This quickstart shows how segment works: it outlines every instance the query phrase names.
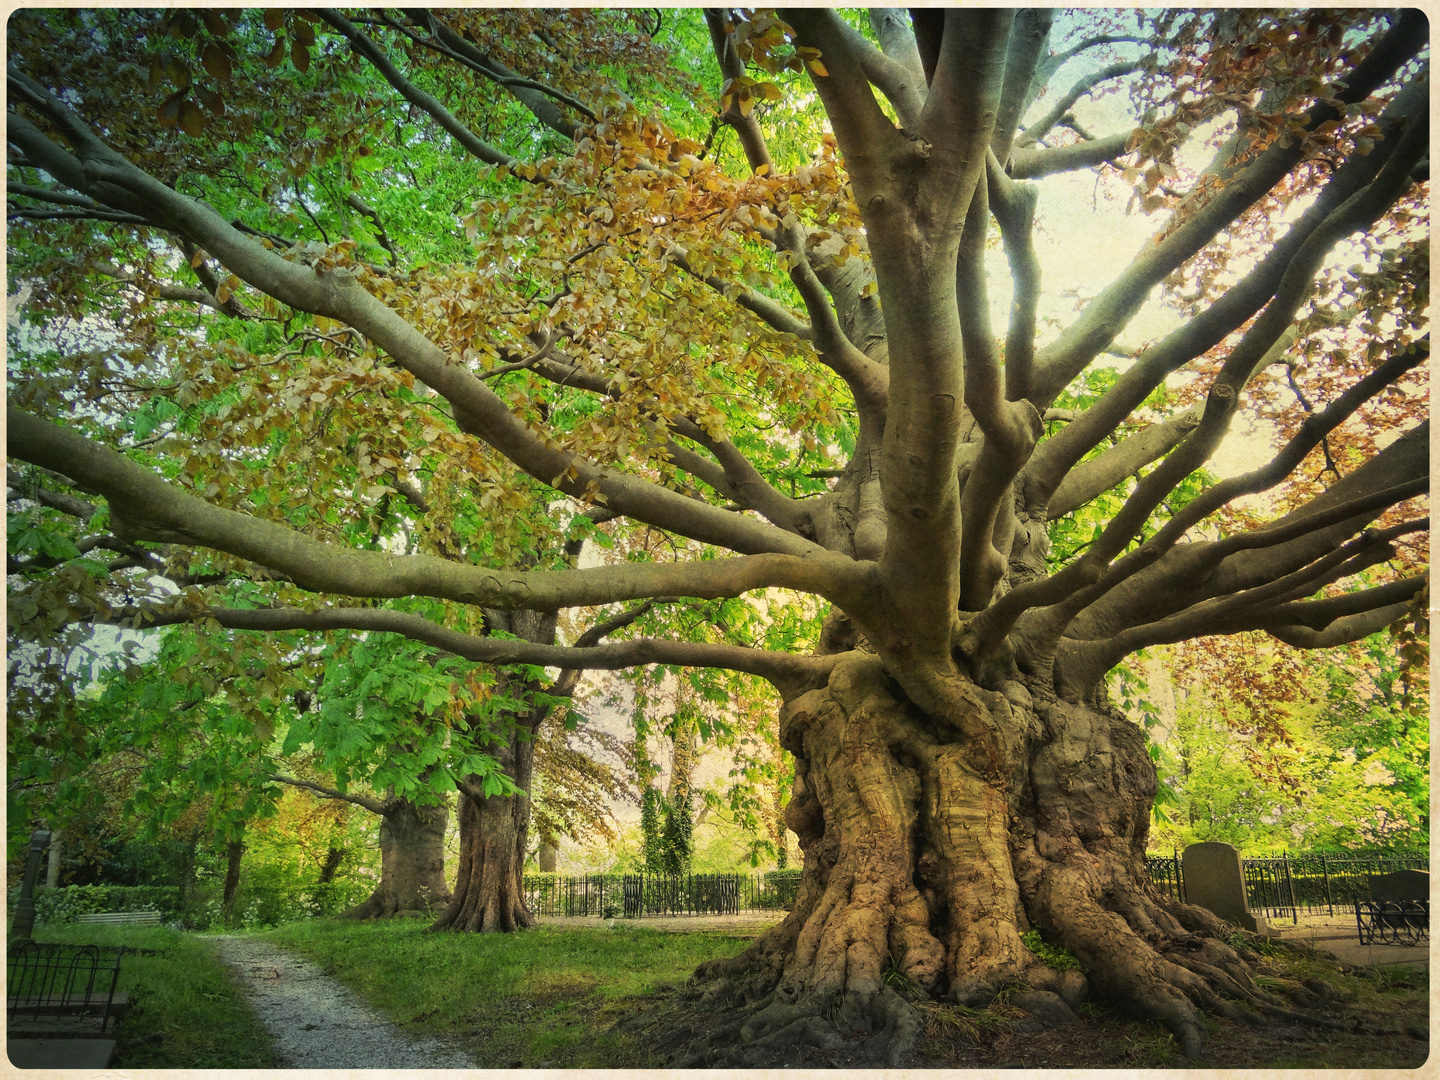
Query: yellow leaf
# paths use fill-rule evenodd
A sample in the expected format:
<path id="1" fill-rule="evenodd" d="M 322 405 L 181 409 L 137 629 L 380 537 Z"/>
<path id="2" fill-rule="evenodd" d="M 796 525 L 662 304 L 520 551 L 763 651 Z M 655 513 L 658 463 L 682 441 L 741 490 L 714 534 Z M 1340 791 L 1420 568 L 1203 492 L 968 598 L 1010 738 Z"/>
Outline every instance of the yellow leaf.
<path id="1" fill-rule="evenodd" d="M 808 65 L 813 73 L 819 76 L 824 77 L 828 76 L 828 72 L 822 63 L 818 60 L 809 60 Z"/>

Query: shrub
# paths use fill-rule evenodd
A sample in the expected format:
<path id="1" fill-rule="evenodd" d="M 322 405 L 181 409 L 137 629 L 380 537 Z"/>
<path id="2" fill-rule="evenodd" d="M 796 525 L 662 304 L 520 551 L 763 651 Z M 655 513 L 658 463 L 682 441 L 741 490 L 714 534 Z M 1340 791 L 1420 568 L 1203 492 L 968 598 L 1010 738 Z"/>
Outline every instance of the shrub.
<path id="1" fill-rule="evenodd" d="M 90 885 L 37 889 L 34 895 L 36 923 L 40 925 L 62 925 L 73 923 L 78 915 L 104 912 L 159 911 L 164 922 L 180 921 L 179 890 L 172 886 L 140 886 Z M 19 897 L 19 886 L 11 888 L 8 899 L 9 909 L 13 912 Z"/>

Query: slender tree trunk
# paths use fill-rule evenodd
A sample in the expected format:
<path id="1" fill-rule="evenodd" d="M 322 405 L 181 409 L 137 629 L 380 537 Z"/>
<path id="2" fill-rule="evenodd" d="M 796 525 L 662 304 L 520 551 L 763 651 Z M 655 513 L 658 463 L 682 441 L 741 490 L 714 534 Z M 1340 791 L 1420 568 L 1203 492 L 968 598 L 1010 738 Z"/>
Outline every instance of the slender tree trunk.
<path id="1" fill-rule="evenodd" d="M 244 848 L 244 841 L 238 838 L 227 843 L 226 848 L 227 867 L 223 885 L 222 902 L 223 919 L 228 923 L 230 921 L 240 878 L 241 864 Z"/>
<path id="2" fill-rule="evenodd" d="M 332 883 L 345 855 L 344 849 L 329 847 L 317 882 L 320 886 Z"/>
<path id="3" fill-rule="evenodd" d="M 1199 1038 L 1199 1023 L 1187 994 L 1227 1015 L 1239 1011 L 1202 984 L 1209 977 L 1235 998 L 1265 1000 L 1240 958 L 1226 946 L 1190 933 L 1221 928 L 1209 912 L 1169 901 L 1150 886 L 1143 859 L 1156 777 L 1138 728 L 1112 709 L 1058 700 L 1042 679 L 1003 682 L 998 692 L 967 684 L 954 688 L 952 712 L 932 716 L 907 701 L 874 655 L 853 653 L 836 667 L 827 686 L 786 702 L 781 714 L 781 743 L 796 756 L 795 789 L 785 815 L 805 854 L 798 899 L 789 916 L 739 956 L 703 964 L 696 977 L 716 981 L 706 997 L 741 1014 L 709 1040 L 729 1065 L 774 1065 L 809 1046 L 856 1051 L 839 1032 L 864 1033 L 863 1054 L 894 1067 L 914 1043 L 919 1020 L 892 983 L 973 1007 L 990 1003 L 1001 989 L 1022 984 L 1077 1002 L 1088 990 L 1084 976 L 1049 969 L 1020 939 L 1030 928 L 1077 955 L 1096 986 Z"/>
<path id="4" fill-rule="evenodd" d="M 177 907 L 184 917 L 188 915 L 194 895 L 198 849 L 203 829 L 197 828 L 192 831 L 192 835 L 185 849 L 179 876 Z"/>
<path id="5" fill-rule="evenodd" d="M 446 885 L 444 871 L 444 843 L 449 811 L 444 805 L 420 807 L 408 800 L 396 799 L 381 816 L 379 839 L 381 854 L 381 880 L 369 898 L 344 913 L 342 917 L 360 919 L 386 918 L 413 911 L 427 912 L 450 901 L 450 892 Z"/>
<path id="6" fill-rule="evenodd" d="M 522 884 L 531 808 L 528 794 L 509 797 L 480 797 L 481 777 L 466 777 L 461 786 L 459 818 L 460 854 L 453 899 L 432 928 L 487 932 L 500 931 L 508 932 L 533 926 L 536 921 L 525 902 Z M 528 726 L 518 724 L 509 744 L 497 755 L 503 769 L 523 791 L 528 792 L 533 778 L 534 746 Z"/>

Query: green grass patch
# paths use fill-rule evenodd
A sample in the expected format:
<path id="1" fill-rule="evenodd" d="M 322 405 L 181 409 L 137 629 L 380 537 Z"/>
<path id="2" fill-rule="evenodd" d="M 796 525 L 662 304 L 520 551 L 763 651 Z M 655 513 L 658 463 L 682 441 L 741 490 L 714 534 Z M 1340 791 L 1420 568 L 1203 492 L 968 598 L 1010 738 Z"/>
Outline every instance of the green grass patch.
<path id="1" fill-rule="evenodd" d="M 37 941 L 118 946 L 155 951 L 151 953 L 127 953 L 122 959 L 117 990 L 129 995 L 129 1011 L 114 1030 L 116 1050 L 112 1065 L 125 1068 L 228 1069 L 265 1069 L 277 1065 L 269 1037 L 204 938 L 163 927 L 79 926 L 39 927 L 34 934 Z"/>
<path id="2" fill-rule="evenodd" d="M 723 931 L 675 933 L 621 925 L 608 931 L 545 925 L 517 934 L 428 933 L 424 923 L 401 920 L 376 923 L 314 920 L 265 931 L 263 939 L 304 955 L 361 995 L 369 1004 L 415 1032 L 443 1036 L 489 1067 L 562 1068 L 636 1067 L 659 1063 L 663 1050 L 609 1030 L 616 1021 L 632 1013 L 637 999 L 662 988 L 682 985 L 701 962 L 741 952 L 748 940 Z"/>

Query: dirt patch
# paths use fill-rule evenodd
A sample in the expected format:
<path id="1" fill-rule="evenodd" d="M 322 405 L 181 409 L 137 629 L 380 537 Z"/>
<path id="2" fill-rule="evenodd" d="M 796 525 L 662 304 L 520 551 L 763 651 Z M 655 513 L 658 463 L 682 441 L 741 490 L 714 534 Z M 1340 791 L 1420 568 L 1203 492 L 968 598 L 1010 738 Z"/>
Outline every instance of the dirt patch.
<path id="1" fill-rule="evenodd" d="M 546 972 L 527 975 L 516 984 L 516 992 L 527 1000 L 537 1005 L 551 1005 L 560 1002 L 573 1002 L 589 996 L 599 984 L 598 976 L 582 972 Z"/>

